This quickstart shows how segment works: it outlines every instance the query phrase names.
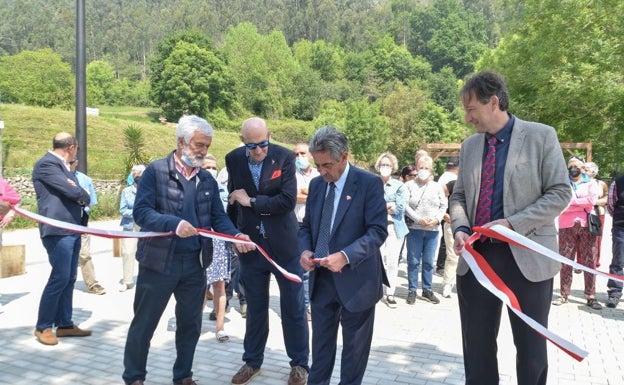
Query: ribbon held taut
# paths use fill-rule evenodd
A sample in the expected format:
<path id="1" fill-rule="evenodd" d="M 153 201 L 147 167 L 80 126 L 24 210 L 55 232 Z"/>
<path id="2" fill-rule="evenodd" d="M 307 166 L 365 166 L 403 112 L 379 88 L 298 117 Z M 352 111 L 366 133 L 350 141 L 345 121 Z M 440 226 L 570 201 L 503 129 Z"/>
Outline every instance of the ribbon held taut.
<path id="1" fill-rule="evenodd" d="M 138 232 L 115 230 L 106 230 L 83 226 L 69 223 L 49 218 L 26 210 L 18 206 L 13 206 L 14 211 L 24 217 L 34 221 L 81 234 L 86 234 L 109 238 L 139 238 L 162 237 L 172 236 L 174 232 Z M 198 229 L 199 235 L 205 237 L 243 244 L 250 244 L 255 245 L 258 250 L 268 262 L 272 265 L 286 278 L 294 282 L 301 283 L 301 278 L 297 275 L 289 272 L 274 261 L 263 248 L 251 241 L 247 241 L 230 235 L 203 229 Z"/>
<path id="2" fill-rule="evenodd" d="M 468 239 L 462 252 L 462 256 L 468 264 L 479 283 L 509 307 L 515 314 L 546 339 L 550 341 L 566 353 L 578 361 L 582 361 L 588 354 L 588 352 L 560 337 L 522 312 L 521 306 L 513 292 L 492 269 L 482 255 L 474 249 L 473 244 L 482 236 L 493 238 L 536 252 L 546 257 L 600 276 L 624 282 L 624 277 L 606 273 L 583 266 L 562 256 L 555 252 L 521 235 L 506 227 L 499 225 L 495 225 L 491 227 L 473 227 L 474 232 Z"/>

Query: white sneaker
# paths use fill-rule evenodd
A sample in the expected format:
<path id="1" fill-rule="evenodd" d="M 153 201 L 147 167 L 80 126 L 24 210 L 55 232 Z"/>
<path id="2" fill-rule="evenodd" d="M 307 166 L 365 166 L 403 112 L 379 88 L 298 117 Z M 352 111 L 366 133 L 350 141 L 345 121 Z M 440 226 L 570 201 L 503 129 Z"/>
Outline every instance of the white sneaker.
<path id="1" fill-rule="evenodd" d="M 443 288 L 442 295 L 445 298 L 449 298 L 451 297 L 452 289 L 452 285 L 448 284 L 445 284 Z"/>

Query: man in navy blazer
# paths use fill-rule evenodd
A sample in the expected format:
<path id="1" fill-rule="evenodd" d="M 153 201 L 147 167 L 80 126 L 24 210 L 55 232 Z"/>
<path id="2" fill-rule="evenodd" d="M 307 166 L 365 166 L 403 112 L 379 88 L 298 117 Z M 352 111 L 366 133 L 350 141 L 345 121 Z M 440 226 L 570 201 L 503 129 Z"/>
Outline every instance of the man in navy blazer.
<path id="1" fill-rule="evenodd" d="M 228 213 L 241 232 L 248 234 L 254 242 L 258 244 L 283 268 L 302 277 L 303 271 L 298 261 L 297 238 L 298 225 L 294 211 L 296 200 L 297 185 L 295 173 L 295 153 L 285 148 L 270 143 L 270 134 L 265 121 L 254 116 L 242 123 L 241 140 L 244 145 L 228 153 L 225 158 L 229 177 L 228 182 L 229 200 Z M 305 385 L 308 373 L 309 343 L 309 333 L 304 302 L 303 285 L 287 279 L 256 250 L 240 255 L 240 278 L 247 300 L 247 312 L 243 359 L 245 363 L 233 377 L 232 384 L 246 384 L 260 372 L 269 330 L 268 310 L 270 275 L 274 275 L 280 289 L 281 318 L 286 351 L 290 359 L 291 370 L 288 381 L 288 385 Z"/>
<path id="2" fill-rule="evenodd" d="M 79 337 L 91 335 L 91 331 L 78 328 L 72 321 L 74 285 L 77 277 L 77 270 L 80 247 L 80 234 L 49 225 L 39 224 L 40 235 L 52 268 L 50 275 L 42 294 L 39 306 L 38 317 L 34 334 L 39 342 L 46 345 L 54 345 L 58 343 L 57 337 Z M 37 198 L 39 215 L 71 224 L 80 225 L 83 208 L 90 203 L 89 193 L 80 186 L 75 176 L 70 170 L 69 164 L 75 160 L 78 148 L 76 139 L 69 133 L 63 132 L 56 135 L 53 140 L 53 149 L 37 161 L 33 170 L 32 179 Z M 52 332 L 53 326 L 57 326 L 56 335 Z"/>
<path id="3" fill-rule="evenodd" d="M 311 180 L 304 221 L 298 235 L 301 253 L 300 262 L 305 270 L 310 271 L 310 297 L 312 308 L 312 364 L 308 381 L 308 385 L 329 384 L 335 362 L 338 326 L 342 325 L 343 339 L 340 384 L 345 385 L 361 384 L 367 364 L 373 333 L 375 306 L 382 296 L 382 283 L 387 283 L 381 260 L 380 248 L 387 237 L 387 214 L 382 181 L 379 177 L 350 165 L 348 161 L 349 148 L 346 136 L 330 125 L 317 130 L 310 143 L 310 151 L 321 176 Z M 324 254 L 321 250 L 319 236 L 325 226 L 321 227 L 324 202 L 331 188 L 335 188 L 332 216 L 328 246 Z"/>

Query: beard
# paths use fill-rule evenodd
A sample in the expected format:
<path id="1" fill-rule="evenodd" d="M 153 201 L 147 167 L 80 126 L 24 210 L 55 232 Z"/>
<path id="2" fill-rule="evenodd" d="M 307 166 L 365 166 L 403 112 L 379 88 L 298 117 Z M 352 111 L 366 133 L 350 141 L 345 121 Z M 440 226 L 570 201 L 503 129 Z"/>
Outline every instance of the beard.
<path id="1" fill-rule="evenodd" d="M 182 150 L 182 155 L 186 157 L 189 160 L 193 167 L 201 167 L 203 163 L 204 158 L 201 154 L 197 154 L 193 153 L 189 147 L 185 146 Z"/>

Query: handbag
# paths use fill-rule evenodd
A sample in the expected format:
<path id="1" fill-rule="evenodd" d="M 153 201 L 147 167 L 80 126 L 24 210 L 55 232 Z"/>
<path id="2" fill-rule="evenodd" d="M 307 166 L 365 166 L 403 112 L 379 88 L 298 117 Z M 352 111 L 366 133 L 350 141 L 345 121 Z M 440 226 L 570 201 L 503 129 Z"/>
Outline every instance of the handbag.
<path id="1" fill-rule="evenodd" d="M 596 236 L 601 236 L 602 234 L 602 228 L 600 218 L 599 216 L 592 213 L 593 212 L 587 212 L 586 210 L 587 215 L 587 219 L 588 229 L 590 233 Z"/>

